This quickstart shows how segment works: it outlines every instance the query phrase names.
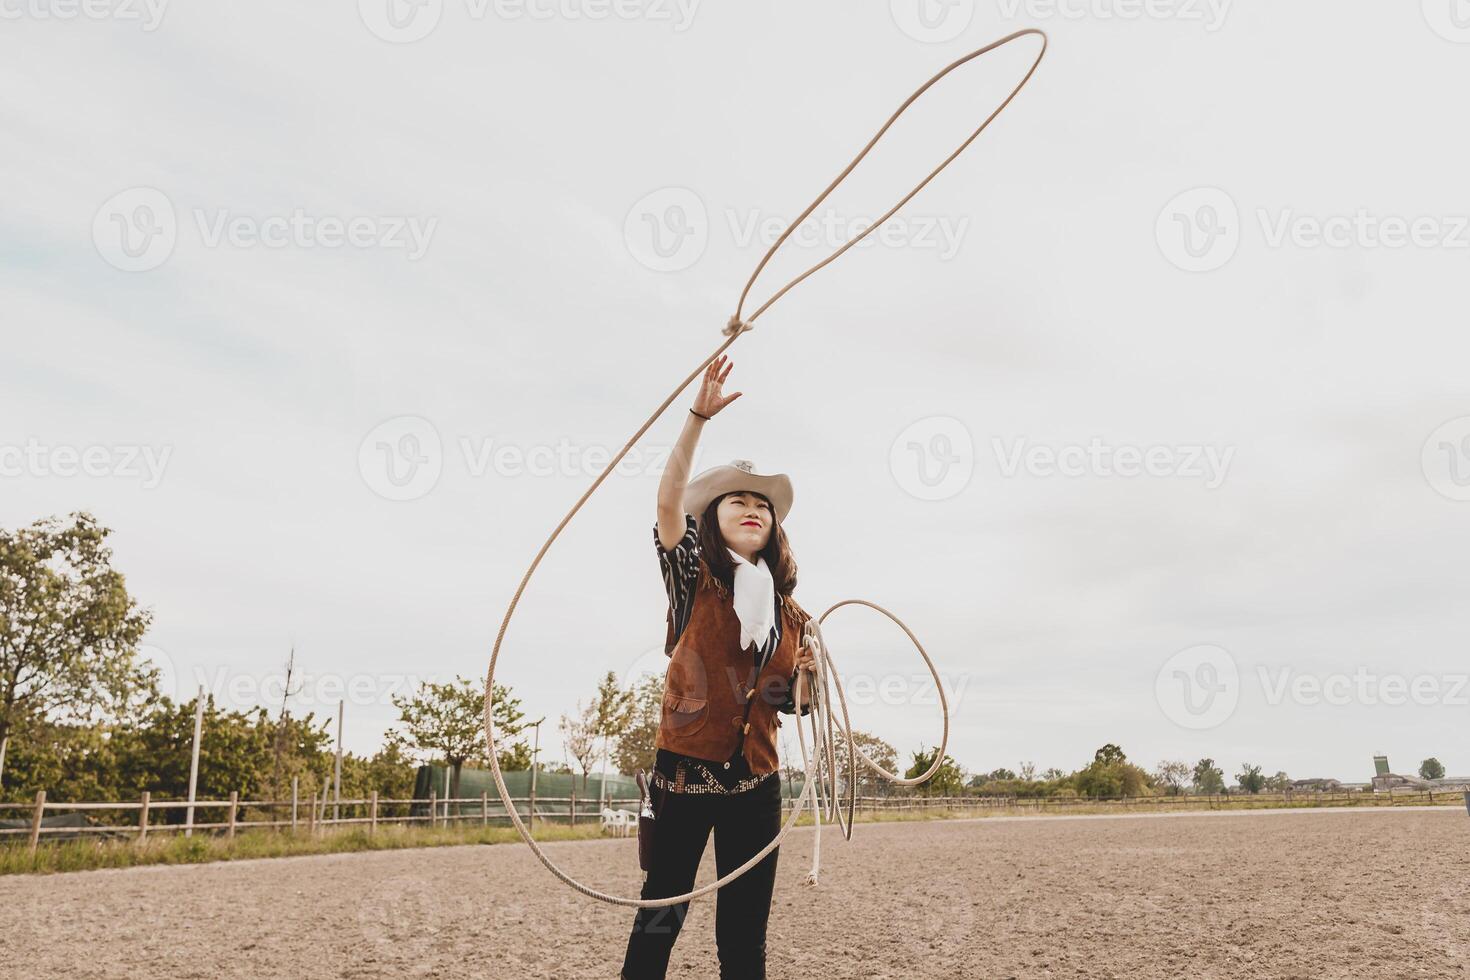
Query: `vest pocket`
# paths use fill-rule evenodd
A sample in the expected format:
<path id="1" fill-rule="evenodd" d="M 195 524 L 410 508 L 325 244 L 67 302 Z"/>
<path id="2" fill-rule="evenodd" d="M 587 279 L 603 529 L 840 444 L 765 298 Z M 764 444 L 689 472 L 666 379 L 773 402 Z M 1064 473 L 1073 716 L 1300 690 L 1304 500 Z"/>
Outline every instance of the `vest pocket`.
<path id="1" fill-rule="evenodd" d="M 665 693 L 662 704 L 661 727 L 665 735 L 674 738 L 686 737 L 697 733 L 707 723 L 709 711 L 707 700 L 686 697 L 673 693 Z"/>

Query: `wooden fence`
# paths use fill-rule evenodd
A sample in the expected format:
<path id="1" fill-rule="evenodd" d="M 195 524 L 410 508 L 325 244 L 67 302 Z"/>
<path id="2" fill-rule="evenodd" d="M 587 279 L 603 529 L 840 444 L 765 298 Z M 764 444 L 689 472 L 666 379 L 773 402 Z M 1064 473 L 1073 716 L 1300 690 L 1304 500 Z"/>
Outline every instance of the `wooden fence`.
<path id="1" fill-rule="evenodd" d="M 146 790 L 136 802 L 48 802 L 42 790 L 31 803 L 0 803 L 0 810 L 30 810 L 29 827 L 0 828 L 0 843 L 24 836 L 32 852 L 45 836 L 89 834 L 146 840 L 149 834 L 205 831 L 229 837 L 244 829 L 270 829 L 319 835 L 330 829 L 363 825 L 371 835 L 380 824 L 424 824 L 437 828 L 477 821 L 483 826 L 510 824 L 503 802 L 487 792 L 472 798 L 440 798 L 432 791 L 428 799 L 381 799 L 375 791 L 367 799 L 331 799 L 326 793 L 284 801 L 241 800 L 233 791 L 228 800 L 154 801 Z M 1284 806 L 1321 807 L 1451 805 L 1465 798 L 1470 807 L 1470 793 L 1418 791 L 1410 792 L 1296 792 L 1205 796 L 1189 795 L 1121 798 L 897 795 L 858 797 L 855 810 L 862 816 L 920 811 L 945 811 L 951 813 L 1054 813 L 1080 809 L 1127 812 L 1158 812 L 1172 810 L 1234 810 Z M 576 826 L 578 820 L 600 820 L 602 807 L 637 812 L 639 799 L 580 799 L 574 794 L 568 797 L 512 798 L 512 803 L 524 822 Z M 83 812 L 107 821 L 85 826 L 44 826 L 46 813 Z M 185 810 L 183 822 L 158 822 L 156 812 Z M 194 810 L 221 811 L 222 821 L 200 822 L 194 819 Z M 797 799 L 783 797 L 783 811 L 789 813 Z M 117 820 L 130 812 L 136 816 Z"/>

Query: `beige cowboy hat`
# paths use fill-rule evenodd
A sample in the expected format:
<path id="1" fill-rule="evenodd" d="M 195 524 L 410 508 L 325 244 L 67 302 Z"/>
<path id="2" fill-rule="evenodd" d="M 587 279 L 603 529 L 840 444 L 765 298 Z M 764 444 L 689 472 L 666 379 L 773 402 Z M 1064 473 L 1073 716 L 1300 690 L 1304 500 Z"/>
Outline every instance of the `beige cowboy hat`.
<path id="1" fill-rule="evenodd" d="M 760 474 L 755 472 L 752 461 L 737 459 L 728 464 L 714 467 L 695 476 L 686 487 L 683 498 L 683 506 L 686 513 L 699 517 L 711 501 L 725 494 L 738 491 L 753 491 L 770 499 L 774 511 L 774 522 L 784 522 L 793 504 L 793 491 L 791 482 L 786 474 Z"/>

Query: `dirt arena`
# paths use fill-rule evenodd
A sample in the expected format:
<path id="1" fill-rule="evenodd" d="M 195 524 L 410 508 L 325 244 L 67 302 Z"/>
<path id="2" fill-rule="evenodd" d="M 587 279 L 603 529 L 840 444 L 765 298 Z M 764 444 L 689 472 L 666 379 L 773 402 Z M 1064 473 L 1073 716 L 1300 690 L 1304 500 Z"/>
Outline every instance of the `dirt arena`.
<path id="1" fill-rule="evenodd" d="M 1123 818 L 1056 818 L 858 825 L 853 842 L 825 832 L 823 882 L 814 890 L 803 885 L 813 837 L 810 829 L 797 830 L 782 848 L 770 935 L 769 975 L 773 978 L 1253 978 L 1465 977 L 1470 974 L 1470 821 L 1462 808 L 1440 811 L 1320 811 Z M 0 918 L 0 972 L 8 977 L 187 978 L 616 978 L 633 911 L 589 902 L 553 880 L 522 844 L 338 855 L 4 879 Z M 576 876 L 619 893 L 635 892 L 638 878 L 632 840 L 551 843 L 548 850 Z M 671 960 L 670 977 L 716 978 L 712 897 L 696 902 Z M 714 875 L 711 847 L 699 881 Z"/>

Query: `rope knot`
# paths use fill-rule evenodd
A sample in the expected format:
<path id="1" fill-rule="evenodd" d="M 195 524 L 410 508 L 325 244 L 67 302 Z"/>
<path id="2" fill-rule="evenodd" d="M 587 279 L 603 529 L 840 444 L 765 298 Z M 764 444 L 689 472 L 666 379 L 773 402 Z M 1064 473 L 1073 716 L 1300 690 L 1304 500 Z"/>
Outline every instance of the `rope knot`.
<path id="1" fill-rule="evenodd" d="M 740 319 L 738 315 L 732 315 L 726 326 L 722 331 L 723 336 L 734 336 L 744 332 L 754 329 L 752 325 Z"/>

